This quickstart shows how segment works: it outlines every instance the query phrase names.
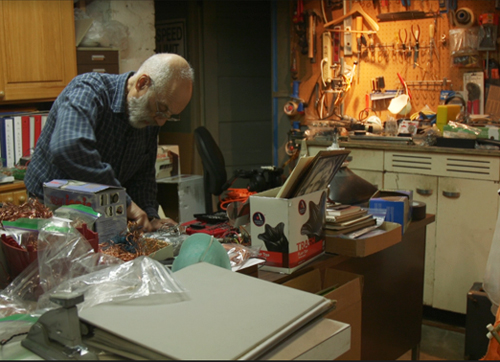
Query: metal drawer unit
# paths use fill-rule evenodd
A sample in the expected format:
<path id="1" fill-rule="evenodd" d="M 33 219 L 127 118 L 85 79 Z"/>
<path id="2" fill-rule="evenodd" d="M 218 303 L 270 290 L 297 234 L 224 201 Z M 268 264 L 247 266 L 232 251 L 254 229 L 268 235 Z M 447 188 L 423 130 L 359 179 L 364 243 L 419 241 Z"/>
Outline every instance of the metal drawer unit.
<path id="1" fill-rule="evenodd" d="M 107 48 L 77 48 L 77 68 L 78 74 L 81 74 L 89 72 L 94 72 L 115 74 L 119 74 L 119 54 L 117 49 Z"/>

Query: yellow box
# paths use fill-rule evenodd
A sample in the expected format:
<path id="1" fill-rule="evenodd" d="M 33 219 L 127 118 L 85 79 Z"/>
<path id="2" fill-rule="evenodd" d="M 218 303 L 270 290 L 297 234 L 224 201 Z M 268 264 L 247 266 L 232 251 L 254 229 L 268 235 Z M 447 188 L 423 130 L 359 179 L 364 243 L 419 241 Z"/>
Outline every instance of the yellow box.
<path id="1" fill-rule="evenodd" d="M 462 106 L 454 104 L 450 104 L 448 105 L 439 105 L 437 110 L 436 125 L 441 132 L 443 132 L 443 128 L 451 119 L 451 121 L 455 121 L 458 114 L 460 113 L 461 107 Z"/>

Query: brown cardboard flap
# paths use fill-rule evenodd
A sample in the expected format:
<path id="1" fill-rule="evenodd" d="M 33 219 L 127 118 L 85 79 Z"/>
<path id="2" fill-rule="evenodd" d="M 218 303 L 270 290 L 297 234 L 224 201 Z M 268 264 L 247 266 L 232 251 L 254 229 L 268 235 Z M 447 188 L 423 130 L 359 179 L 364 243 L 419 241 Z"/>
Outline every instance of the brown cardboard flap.
<path id="1" fill-rule="evenodd" d="M 306 291 L 312 293 L 317 293 L 323 289 L 321 280 L 320 269 L 315 269 L 311 271 L 294 278 L 282 284 L 296 289 Z"/>
<path id="2" fill-rule="evenodd" d="M 385 249 L 401 241 L 402 240 L 401 225 L 397 223 L 389 222 L 384 222 L 377 230 L 383 230 L 384 232 L 378 234 L 370 237 L 362 237 L 355 239 L 351 239 L 338 236 L 333 236 L 326 234 L 325 249 L 326 253 L 331 253 L 354 257 L 362 257 L 373 254 L 377 252 Z"/>

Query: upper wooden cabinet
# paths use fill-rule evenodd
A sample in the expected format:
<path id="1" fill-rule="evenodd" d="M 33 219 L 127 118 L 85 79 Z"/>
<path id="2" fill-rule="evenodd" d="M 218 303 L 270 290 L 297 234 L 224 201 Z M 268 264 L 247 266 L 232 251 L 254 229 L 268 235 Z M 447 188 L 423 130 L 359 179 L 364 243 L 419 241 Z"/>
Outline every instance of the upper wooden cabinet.
<path id="1" fill-rule="evenodd" d="M 15 103 L 31 101 L 53 101 L 77 73 L 74 17 L 73 0 L 48 1 L 36 0 L 32 1 L 0 0 L 0 104 Z"/>

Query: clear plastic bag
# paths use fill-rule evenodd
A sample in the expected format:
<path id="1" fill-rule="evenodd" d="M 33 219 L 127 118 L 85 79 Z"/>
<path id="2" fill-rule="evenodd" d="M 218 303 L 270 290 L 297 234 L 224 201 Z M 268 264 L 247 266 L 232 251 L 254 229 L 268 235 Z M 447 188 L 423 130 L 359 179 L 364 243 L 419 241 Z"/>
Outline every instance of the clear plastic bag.
<path id="1" fill-rule="evenodd" d="M 20 313 L 39 315 L 48 310 L 59 306 L 49 301 L 49 297 L 52 292 L 74 291 L 83 293 L 85 300 L 78 309 L 109 301 L 130 301 L 146 295 L 158 295 L 160 300 L 164 300 L 169 297 L 161 294 L 176 293 L 184 293 L 184 288 L 173 278 L 170 272 L 161 264 L 149 258 L 141 257 L 126 263 L 119 259 L 102 253 L 95 253 L 89 242 L 75 229 L 70 225 L 71 221 L 57 218 L 45 220 L 39 229 L 38 248 L 38 259 L 33 262 L 0 293 L 0 318 Z"/>
<path id="2" fill-rule="evenodd" d="M 247 260 L 253 257 L 257 257 L 259 254 L 260 246 L 258 249 L 254 249 L 235 243 L 223 243 L 222 246 L 226 249 L 230 262 L 232 268 L 243 265 Z"/>

